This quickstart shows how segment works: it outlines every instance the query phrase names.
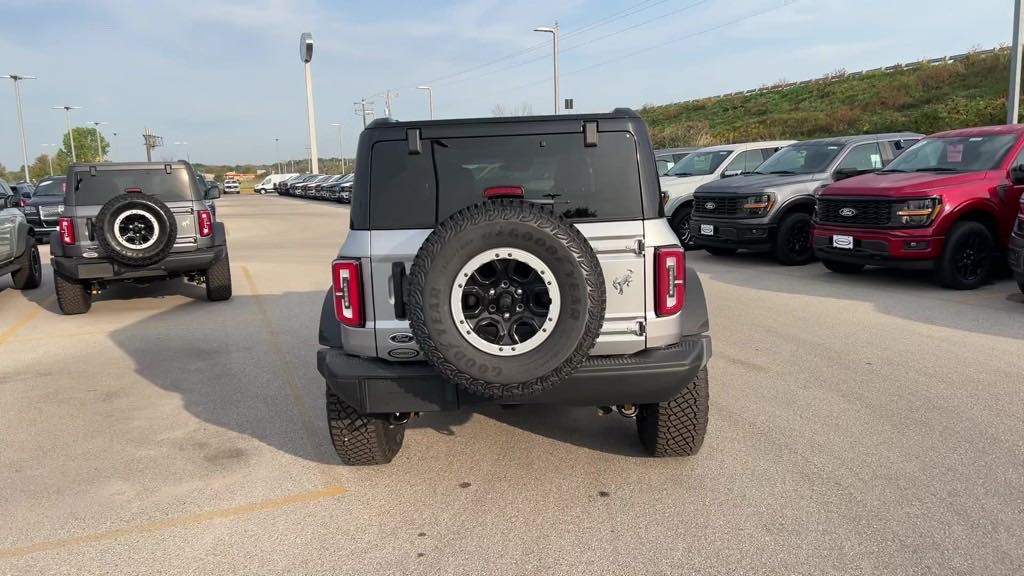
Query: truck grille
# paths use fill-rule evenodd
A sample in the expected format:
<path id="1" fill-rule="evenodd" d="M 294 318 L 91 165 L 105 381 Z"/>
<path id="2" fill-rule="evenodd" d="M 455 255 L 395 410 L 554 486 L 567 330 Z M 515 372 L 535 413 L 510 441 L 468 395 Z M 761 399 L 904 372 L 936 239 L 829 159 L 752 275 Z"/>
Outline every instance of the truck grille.
<path id="1" fill-rule="evenodd" d="M 857 199 L 829 198 L 819 197 L 817 201 L 817 213 L 816 218 L 818 222 L 830 224 L 872 226 L 885 226 L 891 223 L 893 202 L 889 199 Z"/>
<path id="2" fill-rule="evenodd" d="M 741 198 L 733 196 L 713 196 L 700 194 L 694 196 L 694 213 L 703 215 L 714 216 L 734 216 L 739 213 Z"/>

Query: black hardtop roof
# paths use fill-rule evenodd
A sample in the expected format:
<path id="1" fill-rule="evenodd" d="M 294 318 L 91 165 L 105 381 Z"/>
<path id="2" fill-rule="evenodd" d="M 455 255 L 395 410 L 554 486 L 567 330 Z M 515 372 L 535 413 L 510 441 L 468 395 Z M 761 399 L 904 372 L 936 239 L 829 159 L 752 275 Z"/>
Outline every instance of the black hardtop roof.
<path id="1" fill-rule="evenodd" d="M 191 167 L 186 161 L 177 161 L 155 162 L 107 162 L 85 163 L 75 163 L 70 166 L 69 170 L 74 171 L 89 171 L 94 167 L 98 170 L 131 170 L 162 169 L 168 165 L 173 167 L 184 168 Z"/>
<path id="2" fill-rule="evenodd" d="M 838 136 L 800 141 L 790 146 L 804 145 L 809 144 L 845 145 L 867 142 L 872 142 L 882 140 L 889 140 L 919 138 L 923 138 L 925 135 L 909 132 L 896 132 L 888 133 Z"/>
<path id="3" fill-rule="evenodd" d="M 525 116 L 493 117 L 463 118 L 438 120 L 400 121 L 390 118 L 383 118 L 372 121 L 366 128 L 368 130 L 398 128 L 420 128 L 438 126 L 455 126 L 462 125 L 532 123 L 539 122 L 576 122 L 598 120 L 627 119 L 640 119 L 639 113 L 629 108 L 617 108 L 608 113 L 572 114 Z"/>

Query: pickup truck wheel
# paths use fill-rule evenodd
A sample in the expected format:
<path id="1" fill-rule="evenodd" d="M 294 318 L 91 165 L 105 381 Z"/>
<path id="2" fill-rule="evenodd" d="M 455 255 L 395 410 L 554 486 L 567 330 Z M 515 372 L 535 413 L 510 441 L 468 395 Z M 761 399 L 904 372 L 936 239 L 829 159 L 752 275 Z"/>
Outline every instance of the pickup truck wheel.
<path id="1" fill-rule="evenodd" d="M 230 299 L 232 295 L 232 284 L 230 266 L 228 253 L 225 251 L 223 257 L 217 260 L 206 272 L 206 291 L 208 300 L 213 301 L 224 301 Z"/>
<path id="2" fill-rule="evenodd" d="M 674 397 L 662 403 L 640 405 L 636 418 L 637 428 L 641 442 L 647 451 L 654 457 L 688 456 L 697 454 L 702 445 L 708 424 L 709 408 L 709 385 L 707 369 L 705 366 L 686 387 Z"/>
<path id="3" fill-rule="evenodd" d="M 111 258 L 123 264 L 131 266 L 148 266 L 164 260 L 173 248 L 177 235 L 177 225 L 174 217 L 167 205 L 157 198 L 143 193 L 125 193 L 111 199 L 103 205 L 96 217 L 97 241 L 105 253 Z"/>
<path id="4" fill-rule="evenodd" d="M 822 264 L 829 270 L 836 273 L 845 274 L 849 274 L 861 272 L 865 268 L 865 264 L 860 264 L 844 262 L 832 260 L 822 260 Z"/>
<path id="5" fill-rule="evenodd" d="M 58 304 L 61 311 L 64 315 L 74 315 L 87 313 L 91 307 L 92 296 L 86 286 L 82 283 L 66 277 L 58 272 L 54 271 L 54 286 Z"/>
<path id="6" fill-rule="evenodd" d="M 669 221 L 671 227 L 677 236 L 683 248 L 689 251 L 695 249 L 695 243 L 690 230 L 690 224 L 692 212 L 692 204 L 688 203 L 680 206 L 673 213 Z"/>
<path id="7" fill-rule="evenodd" d="M 735 248 L 717 247 L 713 247 L 709 246 L 704 248 L 708 253 L 717 256 L 730 256 L 735 255 L 739 250 Z"/>
<path id="8" fill-rule="evenodd" d="M 333 445 L 338 456 L 345 465 L 375 465 L 389 463 L 399 451 L 404 441 L 405 424 L 393 424 L 380 417 L 363 415 L 328 389 L 326 393 L 326 407 L 328 427 Z"/>
<path id="9" fill-rule="evenodd" d="M 540 392 L 560 383 L 582 365 L 600 334 L 605 314 L 606 299 L 604 274 L 596 254 L 580 230 L 546 207 L 520 200 L 502 199 L 488 201 L 462 209 L 437 226 L 418 251 L 409 274 L 406 300 L 411 330 L 427 360 L 442 376 L 463 390 L 485 398 L 510 398 Z"/>
<path id="10" fill-rule="evenodd" d="M 959 290 L 975 289 L 985 284 L 990 276 L 995 246 L 992 236 L 988 229 L 980 223 L 971 221 L 955 223 L 947 238 L 946 244 L 936 269 L 938 281 L 947 288 Z"/>
<path id="11" fill-rule="evenodd" d="M 798 212 L 789 214 L 783 218 L 777 230 L 774 254 L 776 259 L 782 264 L 791 266 L 807 264 L 814 260 L 811 232 L 811 217 L 807 214 Z"/>
<path id="12" fill-rule="evenodd" d="M 30 237 L 28 246 L 19 259 L 19 269 L 12 274 L 12 279 L 14 287 L 19 290 L 29 290 L 37 288 L 41 285 L 42 277 L 42 266 L 38 248 L 34 241 Z"/>

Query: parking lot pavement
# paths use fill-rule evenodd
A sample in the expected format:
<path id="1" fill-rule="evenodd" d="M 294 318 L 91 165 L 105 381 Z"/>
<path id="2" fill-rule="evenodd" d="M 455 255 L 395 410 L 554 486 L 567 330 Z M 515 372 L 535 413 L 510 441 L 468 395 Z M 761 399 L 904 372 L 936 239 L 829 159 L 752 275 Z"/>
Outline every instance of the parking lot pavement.
<path id="1" fill-rule="evenodd" d="M 585 409 L 545 407 L 425 416 L 412 422 L 403 451 L 391 466 L 350 469 L 337 465 L 325 430 L 322 383 L 315 369 L 317 320 L 332 258 L 347 227 L 347 207 L 272 196 L 243 196 L 220 199 L 217 214 L 227 223 L 236 297 L 226 303 L 207 303 L 201 289 L 180 283 L 110 289 L 85 316 L 58 316 L 48 267 L 43 288 L 23 294 L 0 282 L 0 574 L 355 574 L 731 574 L 1018 574 L 1024 572 L 1024 388 L 1024 299 L 1008 279 L 974 292 L 943 291 L 922 276 L 880 271 L 842 278 L 816 265 L 789 269 L 752 255 L 718 259 L 702 252 L 687 255 L 708 291 L 713 337 L 711 424 L 702 453 L 691 459 L 653 460 L 642 456 L 631 421 Z"/>

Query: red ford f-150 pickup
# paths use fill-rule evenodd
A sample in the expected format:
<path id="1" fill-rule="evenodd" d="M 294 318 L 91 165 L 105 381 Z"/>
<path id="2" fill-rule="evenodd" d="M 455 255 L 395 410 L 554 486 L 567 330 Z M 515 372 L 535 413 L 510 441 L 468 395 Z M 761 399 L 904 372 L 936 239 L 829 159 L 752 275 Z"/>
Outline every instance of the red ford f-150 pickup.
<path id="1" fill-rule="evenodd" d="M 929 136 L 911 147 L 882 171 L 837 182 L 822 189 L 817 195 L 813 237 L 815 253 L 829 270 L 842 273 L 858 272 L 866 265 L 934 270 L 938 282 L 952 289 L 974 289 L 986 283 L 1000 255 L 1005 253 L 1020 209 L 1019 202 L 1024 185 L 1024 125 L 1005 125 L 954 130 Z"/>

